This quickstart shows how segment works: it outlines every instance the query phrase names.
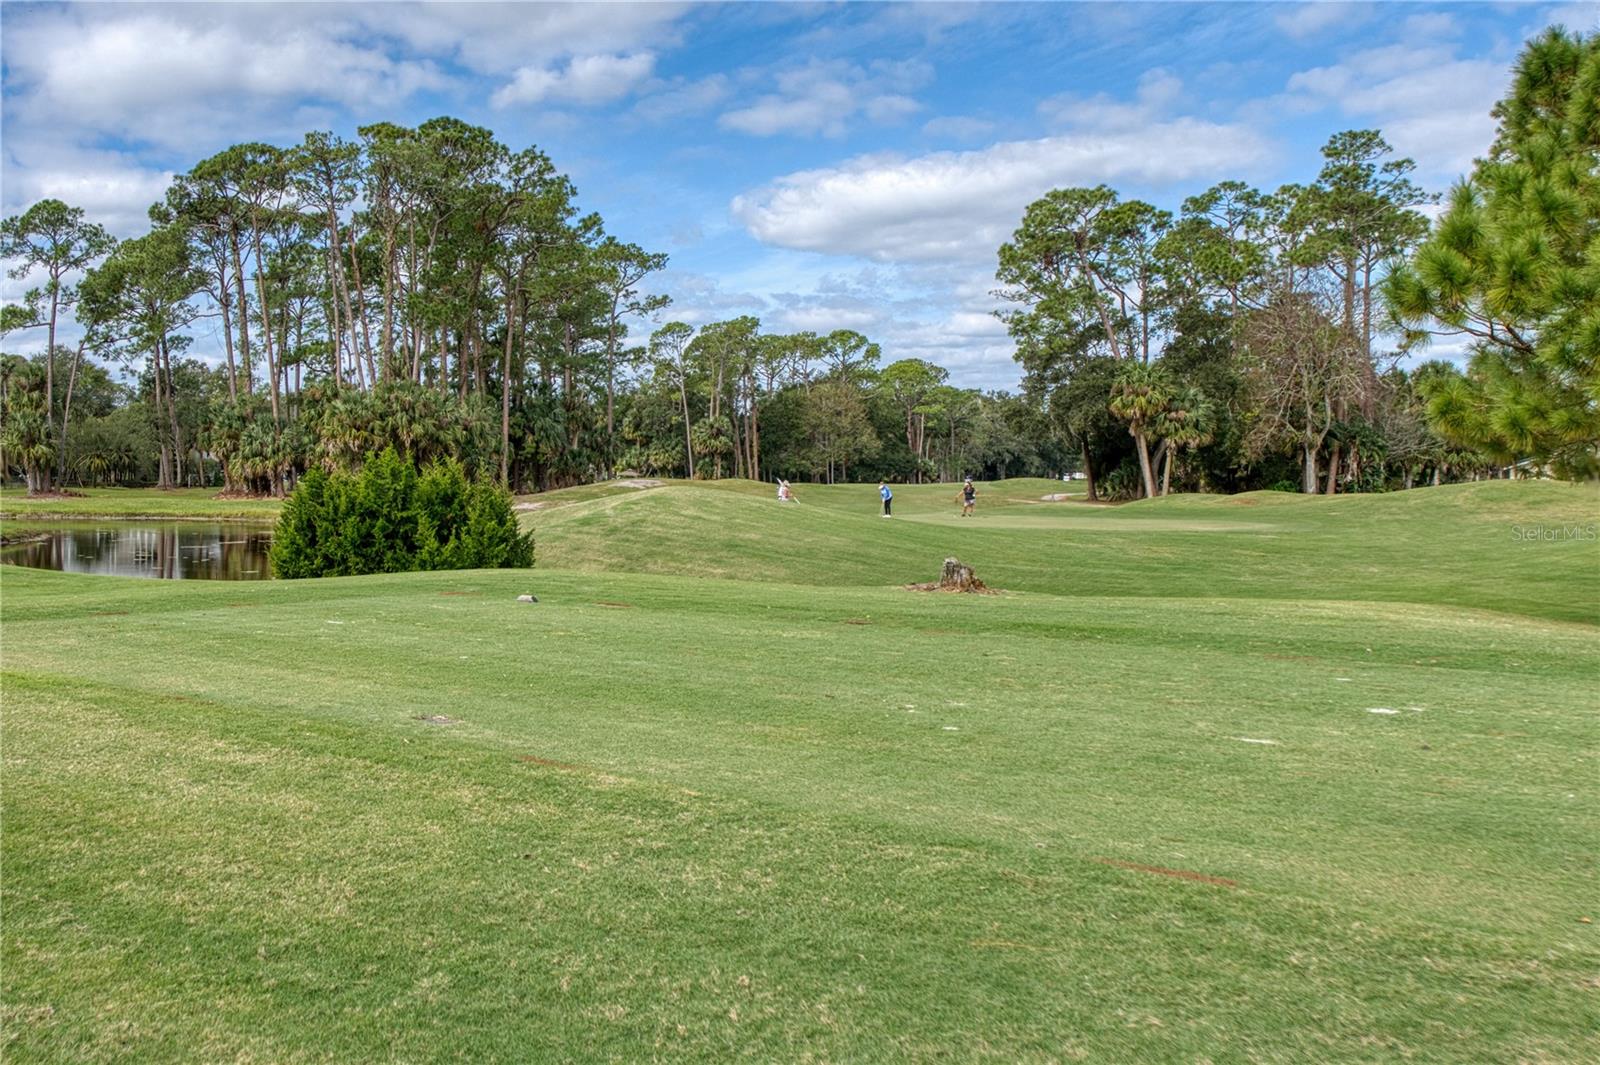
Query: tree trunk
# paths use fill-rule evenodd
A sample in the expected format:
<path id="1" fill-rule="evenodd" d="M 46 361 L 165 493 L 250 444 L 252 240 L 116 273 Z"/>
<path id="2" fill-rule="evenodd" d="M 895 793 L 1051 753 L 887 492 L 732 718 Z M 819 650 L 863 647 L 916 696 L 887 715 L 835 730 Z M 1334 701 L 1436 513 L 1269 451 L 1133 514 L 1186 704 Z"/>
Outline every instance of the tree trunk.
<path id="1" fill-rule="evenodd" d="M 168 487 L 180 486 L 183 478 L 184 454 L 181 432 L 176 413 L 175 379 L 172 368 L 170 354 L 163 340 L 161 344 L 161 360 L 165 367 L 167 386 L 166 390 L 169 421 L 172 438 L 173 460 L 172 482 Z"/>
<path id="2" fill-rule="evenodd" d="M 76 380 L 84 351 L 84 342 L 80 341 L 76 351 L 64 400 L 63 417 L 60 430 L 57 460 L 57 480 L 65 485 L 66 475 L 67 435 L 70 418 L 70 408 Z"/>
<path id="3" fill-rule="evenodd" d="M 1091 456 L 1086 442 L 1079 444 L 1083 461 L 1087 490 L 1086 499 L 1091 502 L 1097 502 L 1098 499 Z"/>
<path id="4" fill-rule="evenodd" d="M 376 371 L 374 366 L 370 328 L 366 311 L 365 291 L 360 269 L 358 241 L 353 238 L 350 243 L 350 251 L 352 274 L 355 283 L 356 299 L 360 307 L 359 320 L 361 332 L 361 354 L 364 358 L 365 368 L 365 380 L 358 382 L 364 385 L 376 384 Z M 363 359 L 358 359 L 356 364 L 359 378 L 363 363 Z M 351 337 L 354 343 L 354 332 Z"/>
<path id="5" fill-rule="evenodd" d="M 1144 490 L 1146 498 L 1153 498 L 1155 494 L 1155 482 L 1146 438 L 1142 430 L 1130 429 L 1130 433 L 1134 436 L 1139 460 Z"/>
<path id="6" fill-rule="evenodd" d="M 760 453 L 759 396 L 753 384 L 752 391 L 749 433 L 751 459 L 750 460 L 751 476 L 752 480 L 761 480 Z"/>
<path id="7" fill-rule="evenodd" d="M 516 324 L 516 300 L 513 294 L 508 293 L 507 302 L 507 328 L 502 361 L 502 386 L 501 467 L 500 471 L 502 487 L 510 489 L 509 468 L 509 409 L 510 387 L 510 361 L 512 345 Z"/>
<path id="8" fill-rule="evenodd" d="M 1332 495 L 1336 494 L 1338 473 L 1341 460 L 1341 446 L 1336 442 L 1332 447 L 1326 481 L 1325 494 Z"/>
<path id="9" fill-rule="evenodd" d="M 253 393 L 253 377 L 250 354 L 248 316 L 248 292 L 242 268 L 242 256 L 236 229 L 230 227 L 230 244 L 239 299 L 239 355 L 246 377 L 246 394 Z"/>
<path id="10" fill-rule="evenodd" d="M 1308 443 L 1303 446 L 1303 470 L 1302 487 L 1304 494 L 1318 494 L 1318 483 L 1315 447 Z"/>
<path id="11" fill-rule="evenodd" d="M 687 462 L 687 479 L 692 480 L 694 476 L 694 457 L 692 442 L 689 409 L 687 401 L 685 376 L 687 372 L 680 366 L 679 372 L 680 398 L 683 412 Z"/>
<path id="12" fill-rule="evenodd" d="M 59 277 L 52 277 L 51 306 L 47 333 L 46 368 L 46 430 L 53 428 L 54 417 L 53 396 L 53 369 L 55 353 L 55 341 L 59 302 Z"/>
<path id="13" fill-rule="evenodd" d="M 234 342 L 232 334 L 230 307 L 232 301 L 226 274 L 226 265 L 223 264 L 220 274 L 221 297 L 219 304 L 223 328 L 224 343 L 228 370 L 228 378 L 230 402 L 237 406 L 238 394 Z"/>

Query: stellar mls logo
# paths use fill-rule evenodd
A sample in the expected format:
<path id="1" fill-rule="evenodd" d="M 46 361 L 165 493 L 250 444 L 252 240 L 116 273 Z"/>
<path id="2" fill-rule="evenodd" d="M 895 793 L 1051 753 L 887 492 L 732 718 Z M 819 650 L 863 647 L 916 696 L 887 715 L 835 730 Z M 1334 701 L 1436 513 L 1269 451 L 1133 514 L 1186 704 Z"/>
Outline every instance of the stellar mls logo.
<path id="1" fill-rule="evenodd" d="M 1512 527 L 1513 542 L 1544 543 L 1572 541 L 1593 542 L 1600 538 L 1600 523 L 1556 525 L 1517 525 Z"/>

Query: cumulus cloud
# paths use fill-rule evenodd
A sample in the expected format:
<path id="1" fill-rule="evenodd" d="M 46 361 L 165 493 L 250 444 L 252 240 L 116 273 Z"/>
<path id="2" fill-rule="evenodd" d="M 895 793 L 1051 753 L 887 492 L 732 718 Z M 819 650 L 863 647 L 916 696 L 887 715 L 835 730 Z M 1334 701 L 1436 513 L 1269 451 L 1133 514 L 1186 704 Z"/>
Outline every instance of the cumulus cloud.
<path id="1" fill-rule="evenodd" d="M 1250 128 L 1179 117 L 1133 130 L 1082 130 L 1041 139 L 1001 142 L 980 150 L 934 153 L 913 158 L 863 156 L 836 167 L 795 172 L 732 200 L 732 213 L 758 240 L 783 247 L 888 260 L 970 260 L 988 257 L 1016 224 L 1025 205 L 1053 187 L 1104 182 L 1163 186 L 1246 169 L 1268 157 L 1268 145 Z"/>
<path id="2" fill-rule="evenodd" d="M 916 61 L 894 63 L 879 61 L 865 67 L 840 61 L 813 60 L 803 66 L 781 69 L 775 74 L 775 91 L 761 95 L 749 104 L 723 112 L 718 121 L 722 128 L 758 136 L 771 136 L 780 134 L 842 136 L 857 116 L 882 124 L 900 121 L 920 108 L 909 93 L 925 85 L 932 75 L 931 67 Z"/>
<path id="3" fill-rule="evenodd" d="M 447 57 L 478 73 L 505 74 L 530 66 L 539 67 L 558 57 L 569 55 L 631 54 L 678 41 L 675 22 L 692 6 L 686 3 L 607 3 L 600 7 L 589 3 L 543 3 L 531 4 L 480 3 L 375 4 L 355 6 L 359 17 L 372 32 L 400 40 L 410 49 L 429 55 Z"/>
<path id="4" fill-rule="evenodd" d="M 351 43 L 323 24 L 288 25 L 268 34 L 258 33 L 249 19 L 218 19 L 205 10 L 131 8 L 108 16 L 78 8 L 50 17 L 8 17 L 5 57 L 12 115 L 28 126 L 70 121 L 78 129 L 112 134 L 131 140 L 183 146 L 210 126 L 209 118 L 234 106 L 265 111 L 310 97 L 347 106 L 394 103 L 421 91 L 443 87 L 449 80 L 430 59 L 395 59 L 372 45 Z"/>
<path id="5" fill-rule="evenodd" d="M 1357 51 L 1340 63 L 1294 73 L 1287 83 L 1290 109 L 1331 108 L 1353 119 L 1377 126 L 1401 154 L 1414 158 L 1422 170 L 1437 177 L 1454 177 L 1470 169 L 1474 156 L 1484 151 L 1493 139 L 1495 123 L 1489 112 L 1507 90 L 1512 75 L 1506 62 L 1491 58 L 1463 59 L 1456 56 L 1453 47 L 1393 45 Z"/>
<path id="6" fill-rule="evenodd" d="M 7 151 L 3 206 L 5 215 L 16 214 L 42 199 L 55 198 L 84 209 L 88 217 L 121 237 L 137 235 L 148 229 L 148 206 L 162 198 L 174 175 L 167 169 L 142 165 L 136 158 L 121 152 L 75 148 L 23 148 L 20 152 L 13 147 Z"/>
<path id="7" fill-rule="evenodd" d="M 195 3 L 175 5 L 95 4 L 7 7 L 4 47 L 8 136 L 62 126 L 180 153 L 211 148 L 218 126 L 247 127 L 258 137 L 293 136 L 305 112 L 332 109 L 368 114 L 392 111 L 423 94 L 464 92 L 470 74 L 508 78 L 495 95 L 508 105 L 550 98 L 585 104 L 616 99 L 651 74 L 657 48 L 677 41 L 676 23 L 688 6 L 674 3 L 607 4 L 601 15 L 589 4 L 372 3 L 297 5 Z"/>
<path id="8" fill-rule="evenodd" d="M 653 72 L 655 60 L 654 53 L 641 52 L 629 55 L 589 55 L 573 57 L 564 67 L 554 69 L 536 66 L 522 67 L 510 82 L 496 91 L 491 98 L 492 105 L 501 108 L 557 100 L 589 105 L 611 102 L 629 94 Z"/>

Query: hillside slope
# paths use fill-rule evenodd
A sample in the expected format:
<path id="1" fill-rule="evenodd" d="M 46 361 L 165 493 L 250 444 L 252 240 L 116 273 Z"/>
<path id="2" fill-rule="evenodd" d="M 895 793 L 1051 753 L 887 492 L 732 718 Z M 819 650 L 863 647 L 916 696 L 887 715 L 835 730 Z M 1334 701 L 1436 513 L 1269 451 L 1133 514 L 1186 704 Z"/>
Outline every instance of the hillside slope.
<path id="1" fill-rule="evenodd" d="M 538 536 L 539 566 L 597 572 L 675 574 L 822 585 L 883 586 L 932 579 L 946 555 L 959 556 L 996 588 L 1058 595 L 1346 600 L 1454 605 L 1569 621 L 1600 622 L 1600 545 L 1594 533 L 1600 502 L 1596 488 L 1548 482 L 1486 482 L 1375 496 L 1305 497 L 1278 493 L 1173 497 L 1114 507 L 1044 501 L 1032 490 L 1052 482 L 1031 482 L 1024 488 L 982 485 L 977 517 L 956 518 L 949 485 L 898 488 L 895 519 L 879 518 L 871 486 L 802 486 L 800 504 L 780 506 L 758 486 L 674 484 L 564 501 L 558 493 L 528 518 Z"/>

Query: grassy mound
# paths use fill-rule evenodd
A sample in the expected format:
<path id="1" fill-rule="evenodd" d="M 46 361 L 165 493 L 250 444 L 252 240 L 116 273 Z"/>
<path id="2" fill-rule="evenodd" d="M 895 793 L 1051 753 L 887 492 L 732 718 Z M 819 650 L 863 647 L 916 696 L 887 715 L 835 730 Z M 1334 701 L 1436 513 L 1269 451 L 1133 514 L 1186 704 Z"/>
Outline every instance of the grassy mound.
<path id="1" fill-rule="evenodd" d="M 1024 481 L 981 486 L 977 516 L 960 518 L 951 485 L 897 487 L 895 519 L 881 519 L 873 486 L 800 486 L 801 503 L 780 506 L 761 486 L 738 482 L 625 490 L 568 499 L 551 492 L 548 505 L 528 515 L 539 541 L 541 566 L 589 571 L 655 573 L 852 586 L 883 586 L 932 579 L 945 555 L 958 555 L 994 587 L 1053 595 L 1297 599 L 1446 604 L 1575 621 L 1600 621 L 1600 545 L 1580 534 L 1600 516 L 1600 496 L 1593 487 L 1541 482 L 1487 482 L 1376 496 L 1310 497 L 1264 492 L 1231 497 L 1180 496 L 1111 508 L 1040 500 L 1056 482 Z M 1529 538 L 1540 528 L 1574 533 L 1553 541 Z"/>

